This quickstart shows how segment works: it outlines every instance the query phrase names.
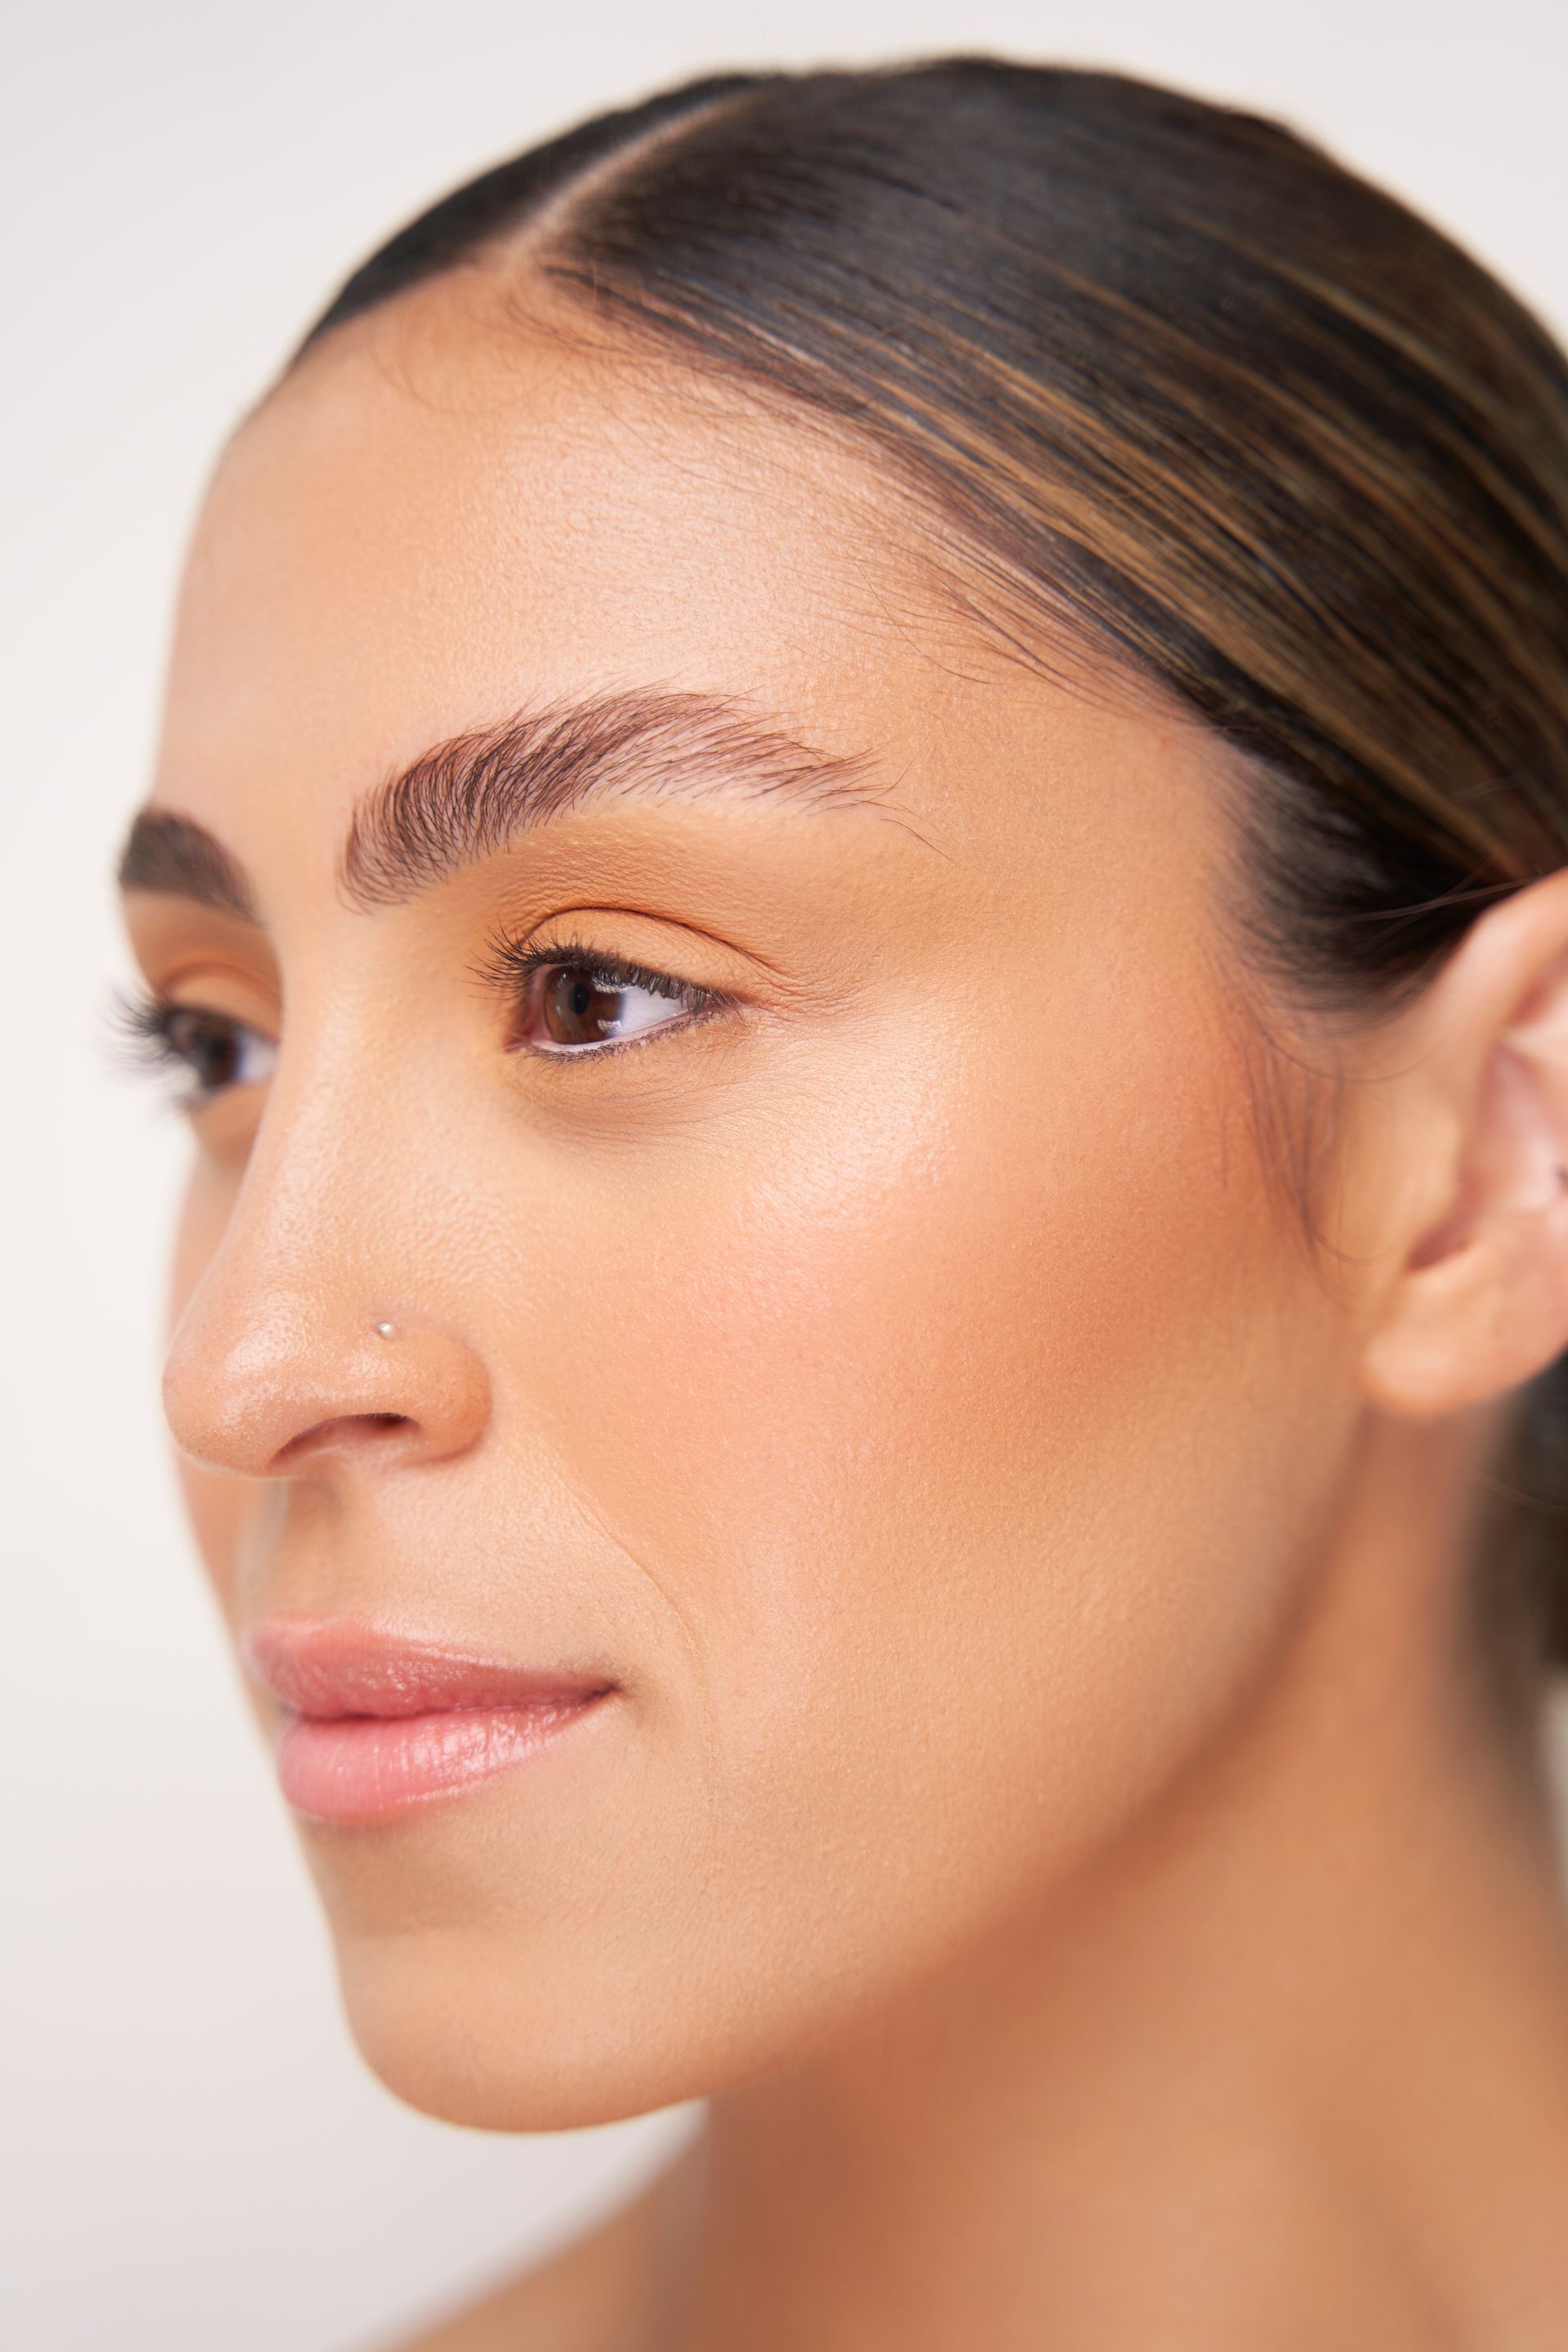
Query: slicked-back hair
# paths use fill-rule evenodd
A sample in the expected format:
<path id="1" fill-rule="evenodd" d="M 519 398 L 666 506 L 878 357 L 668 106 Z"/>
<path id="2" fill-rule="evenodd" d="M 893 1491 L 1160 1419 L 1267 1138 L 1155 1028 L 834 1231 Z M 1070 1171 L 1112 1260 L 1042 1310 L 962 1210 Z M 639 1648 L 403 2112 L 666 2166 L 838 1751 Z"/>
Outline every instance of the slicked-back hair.
<path id="1" fill-rule="evenodd" d="M 1568 361 L 1540 323 L 1491 277 L 1431 226 L 1281 125 L 1114 74 L 963 58 L 877 71 L 716 77 L 600 118 L 479 177 L 405 227 L 352 276 L 300 347 L 422 282 L 482 255 L 666 352 L 770 388 L 846 427 L 938 514 L 984 584 L 976 610 L 1076 641 L 1175 697 L 1238 753 L 1248 943 L 1264 972 L 1303 1002 L 1338 1013 L 1385 1010 L 1425 982 L 1483 907 L 1568 861 Z M 1487 1582 L 1530 1602 L 1547 1645 L 1568 1656 L 1568 1367 L 1531 1384 L 1488 1535 Z"/>

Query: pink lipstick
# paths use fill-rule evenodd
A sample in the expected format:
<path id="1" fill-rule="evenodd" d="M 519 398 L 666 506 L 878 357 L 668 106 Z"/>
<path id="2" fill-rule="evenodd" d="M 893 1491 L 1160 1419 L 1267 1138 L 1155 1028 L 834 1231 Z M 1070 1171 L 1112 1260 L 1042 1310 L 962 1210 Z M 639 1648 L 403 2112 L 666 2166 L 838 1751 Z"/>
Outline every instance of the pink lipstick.
<path id="1" fill-rule="evenodd" d="M 277 1617 L 257 1625 L 244 1643 L 252 1670 L 284 1709 L 276 1758 L 283 1794 L 294 1810 L 314 1820 L 344 1824 L 380 1821 L 440 1796 L 456 1794 L 535 1755 L 616 1687 L 605 1677 L 528 1669 L 471 1656 L 354 1620 Z"/>

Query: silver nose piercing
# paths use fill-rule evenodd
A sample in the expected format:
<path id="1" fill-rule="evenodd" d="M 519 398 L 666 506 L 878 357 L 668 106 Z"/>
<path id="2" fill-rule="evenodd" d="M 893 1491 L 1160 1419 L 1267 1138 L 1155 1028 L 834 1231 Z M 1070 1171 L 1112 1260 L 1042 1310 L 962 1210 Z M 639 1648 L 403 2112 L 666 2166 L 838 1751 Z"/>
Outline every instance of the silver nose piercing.
<path id="1" fill-rule="evenodd" d="M 374 1327 L 377 1335 L 385 1339 L 389 1339 L 393 1336 L 394 1325 L 389 1321 L 378 1321 Z"/>

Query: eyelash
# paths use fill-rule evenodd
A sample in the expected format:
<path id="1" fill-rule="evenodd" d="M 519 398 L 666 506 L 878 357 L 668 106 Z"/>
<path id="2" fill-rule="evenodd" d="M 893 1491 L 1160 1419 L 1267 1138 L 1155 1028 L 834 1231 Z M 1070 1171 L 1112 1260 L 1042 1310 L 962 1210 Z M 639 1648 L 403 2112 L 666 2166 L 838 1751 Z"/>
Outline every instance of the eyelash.
<path id="1" fill-rule="evenodd" d="M 555 1051 L 517 1044 L 510 1050 L 531 1053 L 540 1062 L 567 1063 L 604 1059 L 636 1050 L 736 1008 L 738 1000 L 722 991 L 683 981 L 677 976 L 626 958 L 604 955 L 575 935 L 524 941 L 500 932 L 492 939 L 477 974 L 484 985 L 500 992 L 514 1008 L 521 1006 L 534 974 L 552 968 L 582 967 L 595 985 L 609 991 L 636 987 L 667 999 L 683 1010 L 685 1016 L 626 1039 Z"/>
<path id="2" fill-rule="evenodd" d="M 136 1069 L 176 1081 L 175 1100 L 181 1108 L 197 1108 L 247 1080 L 231 1077 L 203 1085 L 192 1053 L 177 1042 L 182 1026 L 216 1045 L 242 1052 L 247 1040 L 269 1049 L 272 1042 L 250 1024 L 202 1007 L 174 1003 L 153 995 L 125 995 L 117 996 L 110 1010 L 115 1045 L 121 1055 Z"/>

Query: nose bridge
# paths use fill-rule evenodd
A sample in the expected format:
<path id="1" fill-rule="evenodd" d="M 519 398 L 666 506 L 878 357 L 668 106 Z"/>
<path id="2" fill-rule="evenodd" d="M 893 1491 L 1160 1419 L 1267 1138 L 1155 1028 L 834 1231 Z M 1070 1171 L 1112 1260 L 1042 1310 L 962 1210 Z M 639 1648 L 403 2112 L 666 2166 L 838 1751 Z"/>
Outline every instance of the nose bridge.
<path id="1" fill-rule="evenodd" d="M 391 1117 L 389 1092 L 324 1055 L 292 1090 L 280 1068 L 226 1217 L 173 1331 L 164 1373 L 165 1411 L 180 1450 L 206 1465 L 252 1475 L 279 1475 L 325 1448 L 358 1448 L 396 1429 L 400 1456 L 443 1457 L 473 1443 L 489 1415 L 489 1382 L 470 1337 L 449 1321 L 433 1288 L 441 1253 L 429 1247 L 430 1188 L 418 1168 L 419 1121 Z"/>

